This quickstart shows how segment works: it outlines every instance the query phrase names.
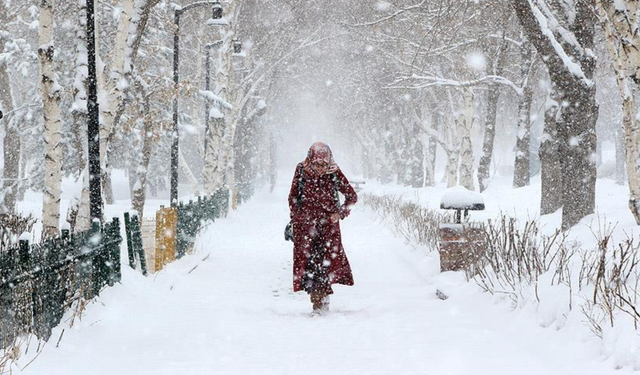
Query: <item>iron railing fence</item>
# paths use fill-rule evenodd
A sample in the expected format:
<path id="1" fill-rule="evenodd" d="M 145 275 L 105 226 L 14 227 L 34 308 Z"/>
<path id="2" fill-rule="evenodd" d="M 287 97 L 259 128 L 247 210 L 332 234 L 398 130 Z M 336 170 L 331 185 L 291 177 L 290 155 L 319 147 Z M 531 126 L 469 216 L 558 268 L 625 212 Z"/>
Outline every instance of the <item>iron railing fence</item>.
<path id="1" fill-rule="evenodd" d="M 68 230 L 63 230 L 60 237 L 31 245 L 27 239 L 21 238 L 17 246 L 9 247 L 7 251 L 0 252 L 0 349 L 4 349 L 13 343 L 16 337 L 27 334 L 34 334 L 42 340 L 47 340 L 51 335 L 52 329 L 59 324 L 65 312 L 79 299 L 89 300 L 97 296 L 105 286 L 112 286 L 121 279 L 120 251 L 120 224 L 118 218 L 114 218 L 112 222 L 102 225 L 96 221 L 90 230 L 82 233 L 70 235 Z"/>

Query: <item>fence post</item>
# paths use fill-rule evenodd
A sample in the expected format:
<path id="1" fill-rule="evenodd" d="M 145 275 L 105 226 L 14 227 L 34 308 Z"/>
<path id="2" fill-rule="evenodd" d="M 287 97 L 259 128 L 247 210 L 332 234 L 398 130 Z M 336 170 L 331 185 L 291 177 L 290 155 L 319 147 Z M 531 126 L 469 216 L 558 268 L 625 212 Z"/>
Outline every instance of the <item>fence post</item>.
<path id="1" fill-rule="evenodd" d="M 142 241 L 141 226 L 137 215 L 133 215 L 131 219 L 132 239 L 132 244 L 134 248 L 134 254 L 137 253 L 138 255 L 141 267 L 142 273 L 145 277 L 147 275 L 147 271 L 146 258 Z"/>
<path id="2" fill-rule="evenodd" d="M 184 256 L 186 247 L 186 240 L 188 224 L 188 209 L 189 205 L 184 205 L 181 201 L 178 206 L 177 211 L 176 233 L 176 259 L 179 259 Z"/>
<path id="3" fill-rule="evenodd" d="M 19 243 L 19 248 L 18 252 L 19 260 L 21 267 L 29 262 L 29 233 L 25 232 L 20 236 Z"/>
<path id="4" fill-rule="evenodd" d="M 70 231 L 69 227 L 63 226 L 61 230 L 61 239 L 65 241 L 69 239 Z"/>
<path id="5" fill-rule="evenodd" d="M 124 213 L 125 230 L 127 245 L 129 265 L 132 269 L 135 269 L 135 259 L 133 246 L 132 241 L 131 223 L 129 211 Z"/>
<path id="6" fill-rule="evenodd" d="M 120 244 L 122 239 L 120 235 L 120 226 L 118 217 L 114 217 L 110 226 L 109 227 L 108 238 L 110 261 L 110 272 L 109 276 L 110 286 L 111 286 L 116 282 L 121 282 L 121 273 L 120 250 Z"/>
<path id="7" fill-rule="evenodd" d="M 92 223 L 92 227 L 89 234 L 89 245 L 90 250 L 89 259 L 91 259 L 93 283 L 90 298 L 97 296 L 106 278 L 104 270 L 105 267 L 104 250 L 99 248 L 104 244 L 104 239 L 101 230 L 101 225 L 99 219 L 94 219 Z"/>

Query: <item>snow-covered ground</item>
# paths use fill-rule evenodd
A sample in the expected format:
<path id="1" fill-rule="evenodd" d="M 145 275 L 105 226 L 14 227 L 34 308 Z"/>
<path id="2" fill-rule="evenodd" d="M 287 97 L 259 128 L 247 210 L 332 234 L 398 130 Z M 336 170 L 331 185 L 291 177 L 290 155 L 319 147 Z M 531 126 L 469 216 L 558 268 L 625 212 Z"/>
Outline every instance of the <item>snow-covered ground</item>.
<path id="1" fill-rule="evenodd" d="M 89 306 L 82 321 L 66 331 L 56 348 L 63 325 L 55 330 L 52 338 L 35 361 L 14 373 L 35 374 L 272 374 L 492 374 L 567 374 L 598 375 L 631 373 L 631 369 L 614 370 L 614 364 L 601 353 L 597 339 L 577 335 L 577 327 L 569 326 L 558 331 L 541 327 L 537 316 L 525 310 L 514 312 L 505 304 L 499 303 L 455 273 L 438 274 L 438 254 L 409 245 L 397 238 L 367 210 L 359 206 L 343 224 L 344 244 L 353 269 L 356 283 L 354 287 L 336 287 L 331 303 L 331 311 L 327 316 L 309 317 L 311 306 L 306 294 L 293 294 L 291 286 L 292 245 L 283 240 L 283 230 L 288 218 L 286 199 L 288 181 L 283 181 L 272 195 L 263 190 L 227 218 L 218 221 L 203 231 L 197 242 L 197 252 L 174 263 L 158 274 L 146 278 L 125 267 L 122 284 L 105 290 L 96 303 Z M 439 300 L 434 293 L 437 287 L 451 295 L 447 301 Z M 33 356 L 33 350 L 19 361 L 18 368 L 25 366 Z"/>

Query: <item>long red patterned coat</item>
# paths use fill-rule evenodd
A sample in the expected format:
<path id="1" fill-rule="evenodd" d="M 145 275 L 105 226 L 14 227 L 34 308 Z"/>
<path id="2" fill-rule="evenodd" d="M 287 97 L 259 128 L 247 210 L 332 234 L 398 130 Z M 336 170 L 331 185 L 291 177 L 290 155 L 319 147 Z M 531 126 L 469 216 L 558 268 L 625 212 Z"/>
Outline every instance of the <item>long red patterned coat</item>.
<path id="1" fill-rule="evenodd" d="M 323 264 L 327 267 L 330 284 L 354 285 L 352 272 L 342 244 L 339 220 L 332 223 L 331 215 L 337 213 L 342 219 L 349 214 L 349 207 L 357 202 L 357 194 L 345 176 L 339 168 L 335 173 L 316 176 L 304 172 L 303 163 L 297 165 L 288 200 L 294 227 L 294 244 L 293 281 L 294 291 L 303 291 L 302 282 L 304 271 L 314 246 L 323 246 L 324 258 Z M 341 207 L 337 207 L 334 195 L 334 186 L 344 195 L 345 201 Z M 299 190 L 301 175 L 305 176 L 301 195 L 298 190 Z M 300 196 L 302 197 L 301 202 L 297 202 Z M 327 293 L 332 293 L 331 289 Z"/>

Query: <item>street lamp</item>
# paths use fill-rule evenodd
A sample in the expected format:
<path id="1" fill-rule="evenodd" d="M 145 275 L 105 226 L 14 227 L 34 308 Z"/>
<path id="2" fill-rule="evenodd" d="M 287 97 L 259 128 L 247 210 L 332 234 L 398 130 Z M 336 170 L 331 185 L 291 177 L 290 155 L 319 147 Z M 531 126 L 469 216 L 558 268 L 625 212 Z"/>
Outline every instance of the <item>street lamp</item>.
<path id="1" fill-rule="evenodd" d="M 179 148 L 178 109 L 179 83 L 179 50 L 180 28 L 180 17 L 186 12 L 193 9 L 210 6 L 212 10 L 212 18 L 214 22 L 222 19 L 222 4 L 218 1 L 201 1 L 184 6 L 176 8 L 174 12 L 174 35 L 173 58 L 173 79 L 174 83 L 173 112 L 173 122 L 171 151 L 170 182 L 171 186 L 170 191 L 170 202 L 171 206 L 176 206 L 178 202 L 178 164 Z M 210 23 L 210 19 L 207 23 Z"/>
<path id="2" fill-rule="evenodd" d="M 212 17 L 210 18 L 217 20 L 222 19 L 223 11 L 222 4 L 221 6 L 220 2 L 217 1 L 213 4 L 212 9 Z"/>
<path id="3" fill-rule="evenodd" d="M 233 42 L 233 46 L 234 54 L 240 54 L 242 51 L 242 42 L 241 42 L 236 39 L 234 39 Z"/>
<path id="4" fill-rule="evenodd" d="M 96 56 L 95 33 L 95 13 L 93 0 L 86 2 L 87 25 L 86 27 L 87 39 L 88 69 L 88 92 L 87 99 L 88 121 L 88 161 L 89 181 L 90 215 L 91 219 L 102 221 L 101 171 L 100 160 L 99 121 L 99 106 L 97 96 L 97 79 Z"/>

